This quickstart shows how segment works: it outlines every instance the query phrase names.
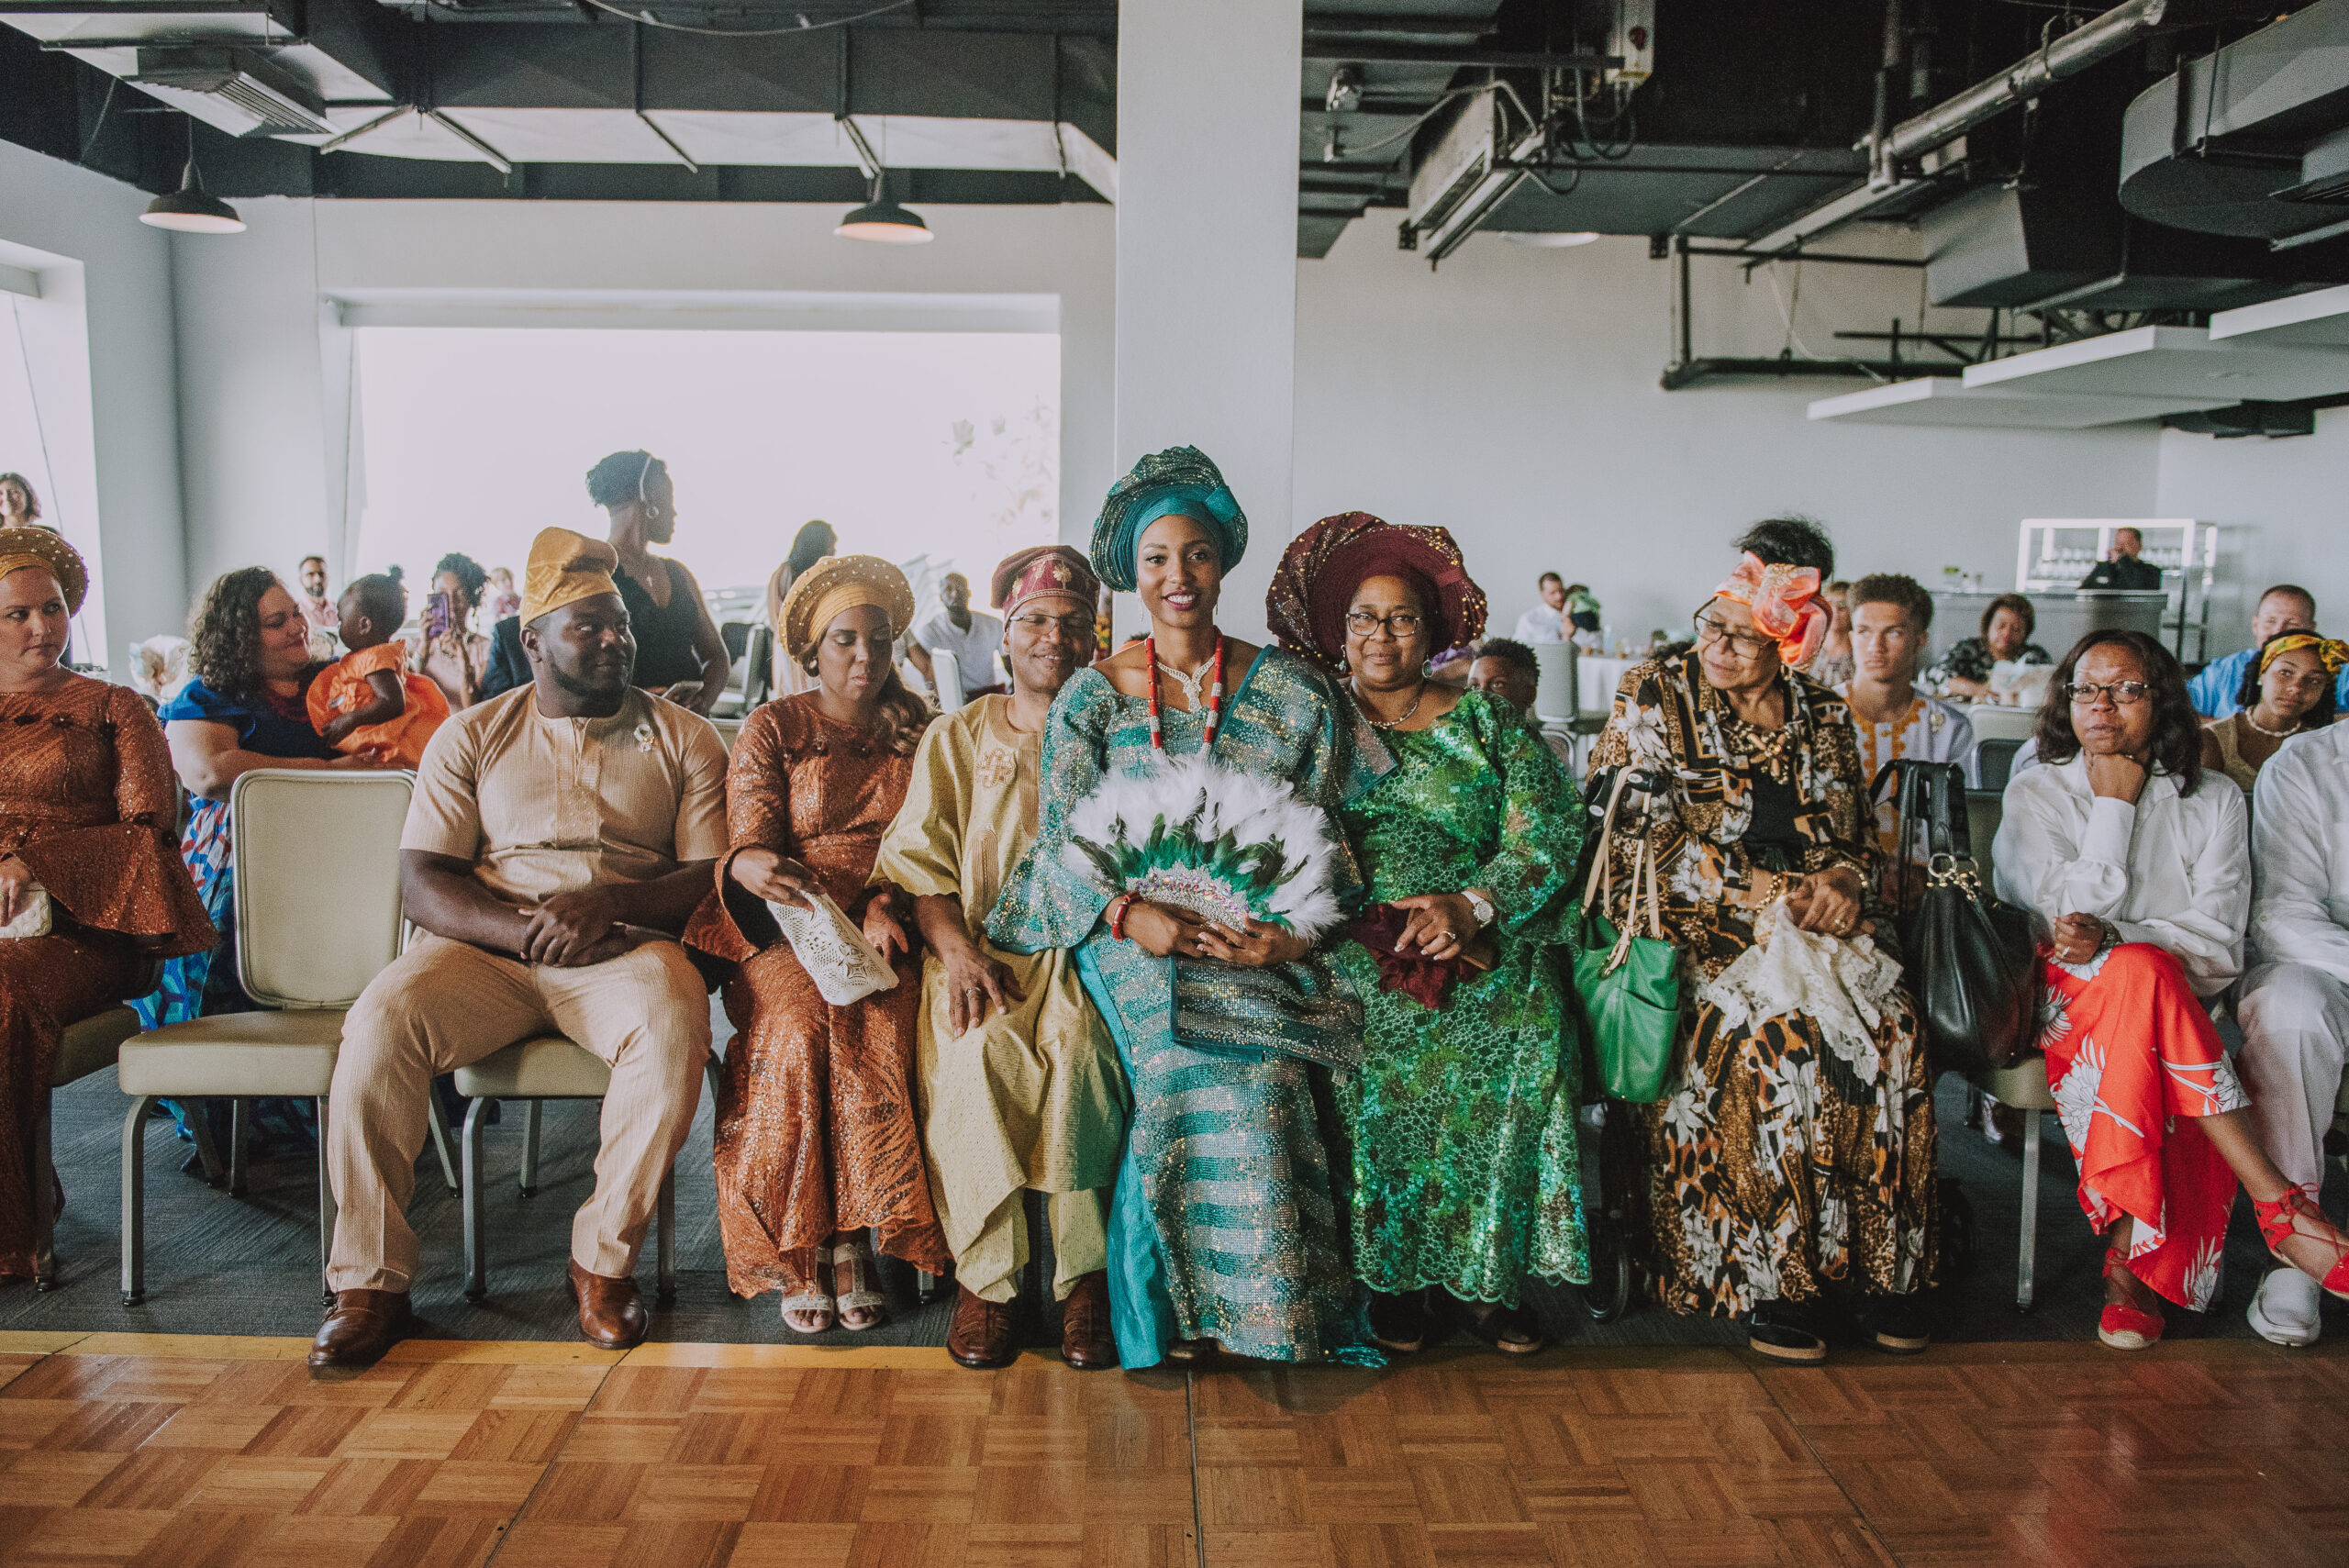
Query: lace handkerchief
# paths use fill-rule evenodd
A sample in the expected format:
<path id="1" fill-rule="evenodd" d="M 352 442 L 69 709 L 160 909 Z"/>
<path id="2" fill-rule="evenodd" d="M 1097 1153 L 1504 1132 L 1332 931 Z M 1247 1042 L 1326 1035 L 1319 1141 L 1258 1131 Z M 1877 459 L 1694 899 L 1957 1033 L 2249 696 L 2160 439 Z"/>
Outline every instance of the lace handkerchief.
<path id="1" fill-rule="evenodd" d="M 1865 1085 L 1879 1082 L 1884 1066 L 1876 1041 L 1884 1018 L 1898 1011 L 1901 966 L 1864 934 L 1844 940 L 1801 930 L 1784 901 L 1773 905 L 1757 931 L 1757 942 L 1699 990 L 1698 996 L 1720 1009 L 1727 1027 L 1743 1029 L 1772 1017 L 1798 1013 L 1815 1021 L 1824 1045 Z"/>
<path id="2" fill-rule="evenodd" d="M 766 905 L 824 1001 L 840 1007 L 896 986 L 898 979 L 891 967 L 829 896 L 818 890 L 812 895 L 816 906 L 769 901 Z"/>

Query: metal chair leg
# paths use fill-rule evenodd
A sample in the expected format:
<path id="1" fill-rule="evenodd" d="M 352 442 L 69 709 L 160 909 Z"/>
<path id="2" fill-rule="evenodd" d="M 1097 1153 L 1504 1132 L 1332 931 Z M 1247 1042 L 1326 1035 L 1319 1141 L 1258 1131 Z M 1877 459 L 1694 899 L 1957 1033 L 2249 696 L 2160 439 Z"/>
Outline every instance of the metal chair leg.
<path id="1" fill-rule="evenodd" d="M 656 1208 L 656 1253 L 657 1303 L 663 1307 L 673 1306 L 676 1300 L 675 1218 L 675 1177 L 673 1166 L 661 1185 Z"/>
<path id="2" fill-rule="evenodd" d="M 332 1187 L 328 1159 L 328 1119 L 329 1110 L 328 1097 L 321 1095 L 314 1100 L 317 1149 L 319 1258 L 322 1297 L 330 1305 L 334 1293 L 328 1279 L 334 1235 L 339 1218 L 339 1207 Z"/>
<path id="3" fill-rule="evenodd" d="M 210 1127 L 207 1099 L 183 1099 L 181 1103 L 186 1111 L 187 1120 L 207 1184 L 218 1189 L 226 1184 L 227 1173 Z"/>
<path id="4" fill-rule="evenodd" d="M 2035 1246 L 2043 1130 L 2043 1113 L 2035 1109 L 2024 1111 L 2025 1122 L 2017 1305 L 2019 1311 L 2031 1311 L 2034 1296 Z"/>
<path id="5" fill-rule="evenodd" d="M 429 1132 L 449 1193 L 456 1196 L 461 1190 L 451 1132 L 437 1086 L 428 1098 Z"/>
<path id="6" fill-rule="evenodd" d="M 231 1196 L 242 1197 L 246 1193 L 250 1102 L 248 1098 L 240 1096 L 231 1099 L 230 1148 L 228 1160 L 228 1190 Z"/>
<path id="7" fill-rule="evenodd" d="M 34 1195 L 34 1237 L 35 1286 L 38 1292 L 47 1292 L 55 1285 L 57 1272 L 54 1247 L 56 1209 L 51 1173 L 52 1163 L 51 1093 L 44 1088 L 42 1106 L 34 1119 L 33 1140 L 28 1161 L 30 1180 L 28 1190 Z"/>
<path id="8" fill-rule="evenodd" d="M 465 1297 L 477 1302 L 486 1296 L 485 1202 L 482 1171 L 485 1108 L 494 1102 L 486 1098 L 475 1098 L 469 1108 L 464 1122 L 462 1158 L 462 1190 L 466 1271 Z"/>
<path id="9" fill-rule="evenodd" d="M 539 1161 L 540 1140 L 542 1102 L 537 1099 L 525 1101 L 524 1140 L 519 1173 L 519 1189 L 523 1196 L 533 1196 L 538 1189 Z"/>
<path id="10" fill-rule="evenodd" d="M 144 1123 L 153 1102 L 153 1096 L 132 1096 L 124 1125 L 122 1155 L 120 1243 L 120 1285 L 124 1304 L 130 1307 L 143 1301 L 143 1253 Z"/>

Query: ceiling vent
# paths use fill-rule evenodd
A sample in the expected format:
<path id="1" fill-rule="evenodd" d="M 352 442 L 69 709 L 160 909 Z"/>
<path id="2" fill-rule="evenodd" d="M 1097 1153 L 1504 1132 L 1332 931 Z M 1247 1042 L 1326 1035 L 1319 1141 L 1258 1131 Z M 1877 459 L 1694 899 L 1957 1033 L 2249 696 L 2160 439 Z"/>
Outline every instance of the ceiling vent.
<path id="1" fill-rule="evenodd" d="M 254 51 L 224 46 L 139 47 L 137 71 L 127 79 L 139 85 L 201 95 L 228 105 L 252 121 L 248 134 L 306 133 L 329 134 L 336 128 L 324 117 L 323 107 L 306 87 Z"/>

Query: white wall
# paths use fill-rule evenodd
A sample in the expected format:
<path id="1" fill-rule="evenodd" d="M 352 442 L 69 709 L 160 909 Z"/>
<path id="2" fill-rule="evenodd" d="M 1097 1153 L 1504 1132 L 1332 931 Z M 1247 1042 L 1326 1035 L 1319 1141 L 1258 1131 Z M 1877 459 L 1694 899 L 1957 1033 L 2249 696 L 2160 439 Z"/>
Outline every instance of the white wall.
<path id="1" fill-rule="evenodd" d="M 42 252 L 60 264 L 40 267 L 44 298 L 30 311 L 50 348 L 86 335 L 86 368 L 55 361 L 43 367 L 44 423 L 60 490 L 49 508 L 78 548 L 98 545 L 102 613 L 83 621 L 118 676 L 127 676 L 123 643 L 184 624 L 187 602 L 174 403 L 174 350 L 169 252 L 163 233 L 136 221 L 148 198 L 130 186 L 0 141 L 0 241 Z M 49 410 L 78 401 L 63 419 L 50 420 Z M 28 319 L 28 349 L 36 327 Z"/>
<path id="2" fill-rule="evenodd" d="M 1716 383 L 1666 394 L 1657 381 L 1672 352 L 1673 263 L 1649 260 L 1644 239 L 1609 239 L 1572 250 L 1539 250 L 1479 234 L 1431 273 L 1424 258 L 1397 250 L 1391 225 L 1357 221 L 1325 261 L 1299 262 L 1296 503 L 1300 520 L 1351 509 L 1453 529 L 1503 630 L 1535 602 L 1535 577 L 1547 569 L 1590 584 L 1620 633 L 1678 627 L 1733 563 L 1728 542 L 1747 523 L 1790 509 L 1823 520 L 1837 544 L 1840 574 L 1903 570 L 1933 586 L 1944 565 L 1982 572 L 1996 587 L 2010 586 L 2019 520 L 2031 516 L 2136 516 L 2153 504 L 2156 434 L 2150 425 L 2076 433 L 1812 425 L 1804 406 L 1860 384 L 1820 379 Z M 1884 330 L 1896 314 L 1913 328 L 1919 302 L 1914 272 L 1812 265 L 1797 300 L 1790 277 L 1780 280 L 1803 343 L 1819 355 L 1854 351 L 1835 328 Z M 1787 335 L 1765 273 L 1746 284 L 1732 263 L 1697 261 L 1695 346 L 1698 355 L 1776 355 Z M 1935 312 L 1936 326 L 1978 322 L 1976 312 Z"/>
<path id="3" fill-rule="evenodd" d="M 239 202 L 250 232 L 228 240 L 176 242 L 190 570 L 196 581 L 257 561 L 288 573 L 303 553 L 343 554 L 349 352 L 328 296 L 395 297 L 411 320 L 440 296 L 468 319 L 485 319 L 483 296 L 529 292 L 542 304 L 597 298 L 608 322 L 627 294 L 705 296 L 718 308 L 694 314 L 698 324 L 723 319 L 730 297 L 746 327 L 761 319 L 756 301 L 783 294 L 830 294 L 914 302 L 943 296 L 1058 295 L 1062 339 L 1062 537 L 1082 543 L 1112 473 L 1110 451 L 1114 217 L 1107 206 L 932 208 L 926 214 L 939 238 L 927 247 L 886 247 L 839 239 L 830 233 L 840 210 L 808 205 L 321 201 L 279 198 Z M 647 325 L 689 324 L 651 311 Z"/>
<path id="4" fill-rule="evenodd" d="M 2214 655 L 2247 645 L 2250 614 L 2263 587 L 2281 582 L 2295 582 L 2317 595 L 2321 627 L 2337 637 L 2349 621 L 2349 531 L 2344 531 L 2344 479 L 2349 479 L 2349 408 L 2319 411 L 2313 436 L 2276 439 L 2254 437 L 2225 439 L 2177 431 L 2161 433 L 2154 516 L 2198 518 L 2221 525 L 2221 584 L 2214 598 L 2210 651 Z"/>

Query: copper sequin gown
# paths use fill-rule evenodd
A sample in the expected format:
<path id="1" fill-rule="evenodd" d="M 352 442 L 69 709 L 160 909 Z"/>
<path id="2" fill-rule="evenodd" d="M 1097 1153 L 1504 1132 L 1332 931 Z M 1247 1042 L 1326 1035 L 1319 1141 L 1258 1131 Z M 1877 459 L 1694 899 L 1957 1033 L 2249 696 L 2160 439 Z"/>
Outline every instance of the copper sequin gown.
<path id="1" fill-rule="evenodd" d="M 826 1004 L 760 902 L 729 880 L 730 853 L 718 869 L 718 887 L 686 931 L 688 944 L 740 965 L 723 994 L 736 1032 L 725 1053 L 714 1139 L 719 1225 L 732 1289 L 746 1296 L 774 1289 L 798 1295 L 816 1274 L 811 1251 L 842 1230 L 874 1228 L 881 1251 L 936 1273 L 952 1264 L 921 1161 L 913 1075 L 921 983 L 918 958 L 897 962 L 898 985 L 841 1008 Z M 728 788 L 731 851 L 762 846 L 807 864 L 844 911 L 856 911 L 885 831 L 907 794 L 913 760 L 884 750 L 868 732 L 823 717 L 812 692 L 766 704 L 745 723 L 733 751 Z"/>
<path id="2" fill-rule="evenodd" d="M 0 695 L 0 851 L 20 859 L 52 901 L 52 930 L 49 936 L 0 942 L 0 1274 L 28 1275 L 34 1269 L 34 1201 L 48 1201 L 47 1173 L 28 1172 L 34 1121 L 45 1106 L 50 1074 L 63 1029 L 136 993 L 143 977 L 133 938 L 147 938 L 155 956 L 176 956 L 208 949 L 217 938 L 175 845 L 176 783 L 160 726 L 142 702 L 128 689 L 77 676 L 57 691 L 37 695 Z"/>

